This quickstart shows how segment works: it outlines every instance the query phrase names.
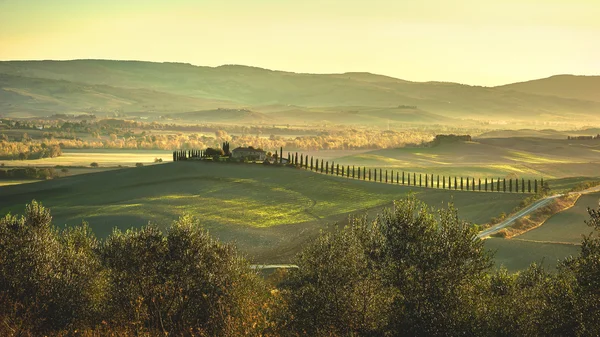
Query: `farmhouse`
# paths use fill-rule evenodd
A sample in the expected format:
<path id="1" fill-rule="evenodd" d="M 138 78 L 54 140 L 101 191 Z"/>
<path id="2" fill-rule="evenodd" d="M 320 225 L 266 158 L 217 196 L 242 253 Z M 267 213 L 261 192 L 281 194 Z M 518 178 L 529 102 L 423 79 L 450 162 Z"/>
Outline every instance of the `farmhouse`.
<path id="1" fill-rule="evenodd" d="M 251 146 L 247 147 L 241 147 L 235 148 L 232 152 L 232 157 L 235 158 L 253 160 L 257 160 L 261 161 L 266 159 L 266 152 L 261 149 L 256 149 Z"/>

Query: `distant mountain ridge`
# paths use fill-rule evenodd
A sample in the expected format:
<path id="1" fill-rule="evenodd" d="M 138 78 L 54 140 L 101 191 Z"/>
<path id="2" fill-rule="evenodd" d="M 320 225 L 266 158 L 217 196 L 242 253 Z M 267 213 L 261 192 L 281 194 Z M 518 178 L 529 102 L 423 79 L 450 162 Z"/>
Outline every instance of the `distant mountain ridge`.
<path id="1" fill-rule="evenodd" d="M 174 114 L 225 109 L 248 109 L 254 113 L 244 114 L 244 121 L 267 122 L 278 119 L 278 112 L 289 111 L 288 106 L 294 106 L 295 116 L 285 116 L 287 123 L 291 120 L 318 122 L 322 120 L 346 123 L 384 123 L 390 120 L 412 123 L 455 122 L 466 119 L 489 120 L 517 119 L 524 120 L 598 119 L 600 115 L 600 98 L 594 94 L 600 76 L 582 79 L 578 77 L 556 77 L 496 87 L 483 87 L 444 82 L 412 82 L 381 75 L 354 72 L 341 74 L 302 74 L 236 65 L 206 67 L 180 63 L 158 63 L 138 61 L 75 60 L 71 61 L 0 61 L 0 115 L 42 115 L 54 113 L 93 112 L 109 113 L 115 111 L 139 114 Z M 187 118 L 197 115 L 201 123 L 203 113 L 188 114 Z M 278 107 L 282 109 L 261 110 L 263 106 Z M 414 107 L 413 111 L 403 111 L 397 107 Z M 218 118 L 211 117 L 211 121 L 218 122 Z"/>

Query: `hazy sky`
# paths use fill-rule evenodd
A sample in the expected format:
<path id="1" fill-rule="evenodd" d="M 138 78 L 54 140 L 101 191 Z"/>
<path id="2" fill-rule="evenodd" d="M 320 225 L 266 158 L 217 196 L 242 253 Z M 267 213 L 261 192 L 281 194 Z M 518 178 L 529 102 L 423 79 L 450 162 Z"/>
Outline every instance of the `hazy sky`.
<path id="1" fill-rule="evenodd" d="M 567 73 L 586 75 L 600 75 L 600 0 L 375 0 L 365 1 L 343 0 L 115 0 L 0 0 L 0 60 L 43 59 L 124 59 L 185 62 L 200 65 L 244 64 L 272 69 L 316 73 L 335 73 L 351 71 L 367 71 L 415 81 L 439 80 L 484 85 L 494 85 Z"/>

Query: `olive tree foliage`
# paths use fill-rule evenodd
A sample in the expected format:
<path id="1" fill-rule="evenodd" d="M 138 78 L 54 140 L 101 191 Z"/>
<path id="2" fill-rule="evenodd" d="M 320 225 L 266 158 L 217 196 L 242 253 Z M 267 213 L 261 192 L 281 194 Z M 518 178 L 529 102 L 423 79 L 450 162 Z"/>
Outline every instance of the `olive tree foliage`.
<path id="1" fill-rule="evenodd" d="M 348 226 L 330 233 L 324 233 L 297 256 L 298 270 L 291 273 L 284 285 L 283 299 L 287 302 L 290 325 L 286 330 L 299 335 L 449 335 L 474 330 L 471 320 L 476 310 L 473 304 L 479 294 L 475 284 L 482 282 L 491 266 L 491 256 L 485 251 L 482 241 L 476 238 L 477 233 L 473 226 L 458 219 L 457 212 L 452 206 L 433 212 L 423 203 L 412 197 L 394 203 L 394 209 L 381 215 L 372 222 L 361 219 L 353 219 Z"/>
<path id="2" fill-rule="evenodd" d="M 60 232 L 52 225 L 50 212 L 39 203 L 34 201 L 26 206 L 24 215 L 19 217 L 8 214 L 0 222 L 0 322 L 0 331 L 1 335 L 40 334 L 59 329 L 69 329 L 90 326 L 101 312 L 105 285 L 100 263 L 94 251 L 98 244 L 87 224 Z"/>
<path id="3" fill-rule="evenodd" d="M 150 225 L 138 230 L 123 232 L 116 230 L 105 242 L 101 249 L 102 261 L 107 269 L 110 286 L 110 306 L 117 324 L 132 324 L 142 329 L 156 330 L 174 334 L 181 334 L 191 327 L 199 334 L 227 336 L 251 334 L 259 330 L 254 323 L 264 322 L 260 303 L 266 294 L 266 289 L 256 273 L 251 271 L 247 262 L 238 256 L 233 246 L 216 241 L 191 217 L 185 216 L 176 221 L 164 235 L 157 226 Z"/>

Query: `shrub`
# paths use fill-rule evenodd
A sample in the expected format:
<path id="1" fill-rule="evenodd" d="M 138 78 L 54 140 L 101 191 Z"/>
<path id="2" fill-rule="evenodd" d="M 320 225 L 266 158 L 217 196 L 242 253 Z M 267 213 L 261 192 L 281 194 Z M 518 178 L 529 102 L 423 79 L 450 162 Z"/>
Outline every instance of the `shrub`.
<path id="1" fill-rule="evenodd" d="M 155 158 L 154 161 L 155 163 L 159 163 L 163 162 L 162 158 Z"/>
<path id="2" fill-rule="evenodd" d="M 137 167 L 143 167 L 144 166 L 143 163 L 142 163 L 139 162 L 134 165 Z"/>
<path id="3" fill-rule="evenodd" d="M 93 162 L 89 165 L 92 167 L 96 167 L 94 168 L 99 167 L 99 164 L 97 162 Z"/>

